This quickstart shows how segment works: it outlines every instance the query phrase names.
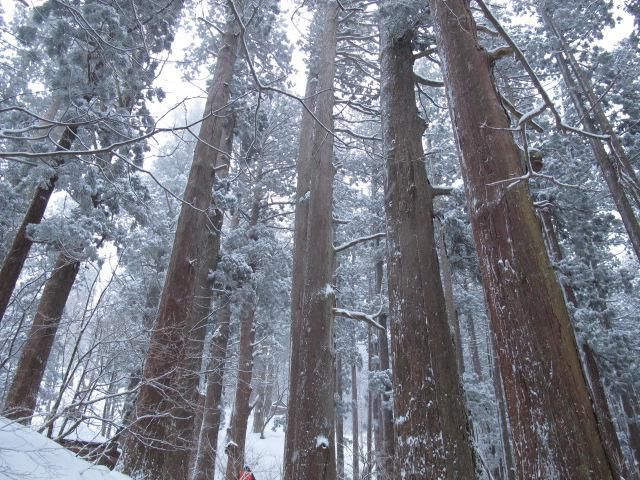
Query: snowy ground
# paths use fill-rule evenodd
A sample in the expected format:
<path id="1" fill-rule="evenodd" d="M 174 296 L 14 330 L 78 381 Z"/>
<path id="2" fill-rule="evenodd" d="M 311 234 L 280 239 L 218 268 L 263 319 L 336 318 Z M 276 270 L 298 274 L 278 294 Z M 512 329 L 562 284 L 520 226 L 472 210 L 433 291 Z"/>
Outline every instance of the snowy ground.
<path id="1" fill-rule="evenodd" d="M 28 428 L 10 421 L 4 417 L 0 417 L 0 479 L 15 480 L 119 480 L 130 480 L 130 477 L 114 472 L 109 471 L 106 467 L 93 465 L 77 457 L 71 452 L 44 436 Z"/>

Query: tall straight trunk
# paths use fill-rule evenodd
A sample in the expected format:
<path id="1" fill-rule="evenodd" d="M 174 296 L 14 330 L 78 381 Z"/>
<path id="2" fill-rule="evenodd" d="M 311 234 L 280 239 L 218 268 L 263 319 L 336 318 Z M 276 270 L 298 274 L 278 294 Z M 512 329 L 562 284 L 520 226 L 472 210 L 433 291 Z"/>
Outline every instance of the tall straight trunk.
<path id="1" fill-rule="evenodd" d="M 261 379 L 258 385 L 257 399 L 257 403 L 254 408 L 253 429 L 253 433 L 260 433 L 260 438 L 264 440 L 264 429 L 271 416 L 275 375 L 274 368 L 275 368 L 273 356 L 270 348 L 269 347 L 263 357 L 262 366 Z"/>
<path id="2" fill-rule="evenodd" d="M 218 442 L 218 436 L 223 408 L 222 399 L 224 374 L 230 331 L 231 303 L 227 296 L 219 295 L 221 305 L 218 305 L 216 329 L 211 342 L 210 351 L 210 360 L 207 370 L 207 384 L 202 419 L 191 476 L 191 480 L 213 480 L 215 468 Z"/>
<path id="3" fill-rule="evenodd" d="M 393 409 L 391 403 L 391 396 L 385 391 L 382 396 L 382 412 L 383 438 L 381 451 L 382 461 L 379 466 L 381 479 L 388 480 L 392 478 L 393 470 L 393 461 L 395 454 L 395 443 L 394 424 Z M 380 367 L 382 371 L 390 371 L 389 345 L 386 331 L 380 331 L 378 335 L 380 348 Z M 384 314 L 378 318 L 380 325 L 387 329 L 387 316 Z"/>
<path id="4" fill-rule="evenodd" d="M 466 321 L 467 329 L 469 336 L 469 347 L 471 355 L 472 361 L 473 371 L 477 377 L 478 381 L 483 381 L 483 375 L 480 357 L 479 347 L 478 343 L 479 341 L 476 332 L 475 325 L 475 321 L 472 314 L 469 312 L 466 316 Z"/>
<path id="5" fill-rule="evenodd" d="M 172 253 L 143 371 L 143 382 L 136 404 L 137 417 L 125 442 L 122 463 L 127 474 L 158 479 L 187 478 L 189 463 L 190 447 L 181 445 L 180 432 L 173 432 L 173 411 L 184 407 L 184 399 L 174 397 L 174 392 L 181 382 L 180 367 L 185 364 L 185 357 L 189 352 L 190 319 L 196 291 L 199 266 L 203 259 L 207 229 L 211 227 L 211 220 L 204 214 L 210 207 L 216 166 L 220 165 L 222 155 L 217 153 L 224 149 L 228 127 L 228 106 L 233 70 L 239 47 L 239 39 L 236 23 L 229 14 L 222 47 L 219 52 L 190 173 L 183 198 L 189 204 L 183 204 L 178 221 Z M 166 455 L 167 444 L 177 443 L 179 448 L 170 456 Z M 237 7 L 242 10 L 241 2 L 236 2 Z"/>
<path id="6" fill-rule="evenodd" d="M 46 282 L 34 320 L 22 350 L 12 383 L 9 387 L 5 405 L 4 415 L 12 419 L 22 419 L 23 423 L 29 424 L 35 409 L 38 393 L 67 299 L 79 270 L 80 262 L 61 252 L 58 256 L 52 275 Z"/>
<path id="7" fill-rule="evenodd" d="M 227 456 L 226 480 L 237 480 L 239 472 L 244 465 L 245 448 L 248 419 L 250 412 L 249 402 L 252 391 L 251 385 L 253 368 L 253 347 L 255 339 L 255 329 L 254 324 L 256 305 L 256 294 L 250 286 L 241 307 L 240 320 L 240 340 L 237 383 L 226 451 Z"/>
<path id="8" fill-rule="evenodd" d="M 57 172 L 47 181 L 46 185 L 37 187 L 31 202 L 4 260 L 0 272 L 0 323 L 4 316 L 19 277 L 33 242 L 28 236 L 27 231 L 29 225 L 38 225 L 42 220 L 49 201 L 57 183 L 58 177 Z M 57 152 L 70 149 L 76 137 L 78 126 L 70 126 L 65 129 L 58 143 Z M 56 160 L 54 167 L 62 166 L 63 160 Z"/>
<path id="9" fill-rule="evenodd" d="M 624 458 L 618 436 L 614 425 L 607 395 L 596 357 L 588 342 L 582 340 L 581 345 L 584 372 L 590 389 L 598 424 L 604 447 L 610 462 L 618 478 L 629 478 L 629 471 L 624 462 Z M 553 262 L 561 262 L 564 258 L 553 219 L 553 213 L 550 206 L 537 210 L 543 229 L 543 233 Z M 578 300 L 574 290 L 571 285 L 565 284 L 563 288 L 567 299 L 574 307 L 578 308 Z M 610 322 L 606 319 L 602 322 L 604 328 L 610 328 Z M 631 471 L 635 470 L 632 465 Z"/>
<path id="10" fill-rule="evenodd" d="M 462 342 L 459 317 L 456 307 L 453 290 L 453 276 L 450 265 L 446 245 L 446 238 L 444 224 L 441 222 L 438 237 L 438 246 L 439 262 L 441 266 L 442 281 L 449 324 L 452 331 L 455 344 L 456 358 L 459 373 L 461 377 L 465 372 L 464 366 Z"/>
<path id="11" fill-rule="evenodd" d="M 335 0 L 320 1 L 317 26 L 322 28 L 318 62 L 318 80 L 311 152 L 308 164 L 301 163 L 299 175 L 305 175 L 304 170 L 310 166 L 312 170 L 307 197 L 308 207 L 306 222 L 306 237 L 314 241 L 306 243 L 303 259 L 304 274 L 293 287 L 292 302 L 302 300 L 302 316 L 298 319 L 293 316 L 291 333 L 292 363 L 290 372 L 289 413 L 284 465 L 284 479 L 333 480 L 336 476 L 335 447 L 332 443 L 335 435 L 334 376 L 333 315 L 334 293 L 331 287 L 333 261 L 332 204 L 334 168 L 332 164 L 333 154 L 333 138 L 332 134 L 334 97 L 333 88 L 336 49 L 337 7 Z M 296 219 L 296 229 L 303 228 Z"/>
<path id="12" fill-rule="evenodd" d="M 370 477 L 372 468 L 372 461 L 374 434 L 374 411 L 376 399 L 380 396 L 371 391 L 370 385 L 367 390 L 367 423 L 366 444 L 367 452 L 366 457 L 365 478 Z M 371 374 L 376 368 L 374 365 L 373 357 L 375 349 L 375 345 L 373 344 L 371 328 L 369 326 L 367 333 L 368 373 Z"/>
<path id="13" fill-rule="evenodd" d="M 357 372 L 357 367 L 354 361 L 351 366 L 351 391 L 352 397 L 351 402 L 352 424 L 352 480 L 359 480 L 360 473 L 359 458 L 360 460 L 359 441 L 359 427 L 358 404 Z M 354 345 L 355 343 L 355 335 L 354 337 Z"/>
<path id="14" fill-rule="evenodd" d="M 389 304 L 392 339 L 395 429 L 396 436 L 394 478 L 421 479 L 444 479 L 473 478 L 474 463 L 466 413 L 451 333 L 449 328 L 435 245 L 433 219 L 433 192 L 426 175 L 422 137 L 424 126 L 418 115 L 414 87 L 412 42 L 413 33 L 409 25 L 403 28 L 400 20 L 394 18 L 395 2 L 385 0 L 380 28 L 381 48 L 381 99 L 384 153 L 387 169 L 385 196 Z"/>
<path id="15" fill-rule="evenodd" d="M 342 375 L 342 360 L 340 355 L 337 355 L 336 368 L 336 397 L 339 403 L 339 408 L 336 417 L 336 438 L 337 460 L 337 480 L 344 480 L 345 476 L 344 441 L 344 426 L 342 402 L 343 400 Z"/>
<path id="16" fill-rule="evenodd" d="M 289 398 L 299 398 L 302 382 L 299 373 L 302 367 L 300 357 L 302 352 L 293 345 L 301 335 L 302 313 L 304 294 L 304 276 L 306 261 L 308 213 L 309 208 L 308 193 L 310 188 L 311 168 L 311 158 L 313 146 L 314 132 L 316 125 L 315 120 L 310 112 L 314 112 L 317 99 L 319 68 L 318 53 L 321 41 L 311 45 L 308 76 L 306 85 L 304 101 L 307 109 L 303 109 L 298 145 L 298 153 L 296 163 L 297 185 L 296 183 L 293 255 L 292 262 L 290 351 L 289 376 Z M 297 444 L 296 436 L 297 429 L 287 427 L 284 464 L 292 463 L 294 451 L 293 445 Z M 296 416 L 298 409 L 287 409 L 287 425 L 297 425 Z M 317 25 L 322 19 L 320 10 L 315 12 L 313 25 Z"/>
<path id="17" fill-rule="evenodd" d="M 375 464 L 376 472 L 380 472 L 380 465 L 382 461 L 383 430 L 382 413 L 382 393 L 377 389 L 373 392 L 370 387 L 368 393 L 369 407 L 368 414 L 367 459 L 367 478 L 371 478 L 371 473 Z M 371 365 L 369 370 L 370 374 L 374 372 L 380 372 L 380 359 L 379 338 L 377 332 L 372 332 L 370 326 L 368 334 L 371 354 L 369 354 L 374 356 L 370 362 Z"/>
<path id="18" fill-rule="evenodd" d="M 216 270 L 220 248 L 220 233 L 223 223 L 223 211 L 216 209 L 210 215 L 213 225 L 207 233 L 197 272 L 194 298 L 187 325 L 184 355 L 175 367 L 177 371 L 177 377 L 173 386 L 174 390 L 175 406 L 172 411 L 172 431 L 174 448 L 166 454 L 166 462 L 176 466 L 189 462 L 195 448 L 194 442 L 195 438 L 194 433 L 197 404 L 199 397 L 198 386 L 199 386 L 204 344 L 208 322 L 212 309 L 213 291 L 214 285 L 209 273 Z M 224 151 L 231 151 L 227 147 Z"/>
<path id="19" fill-rule="evenodd" d="M 546 9 L 540 8 L 543 21 L 547 30 L 556 38 L 559 48 L 554 54 L 576 112 L 581 118 L 586 131 L 593 133 L 598 133 L 592 115 L 605 133 L 611 137 L 612 155 L 607 153 L 601 140 L 590 137 L 589 141 L 596 161 L 601 171 L 636 255 L 640 261 L 640 224 L 624 185 L 624 179 L 628 178 L 631 183 L 630 192 L 636 189 L 635 198 L 640 194 L 640 184 L 618 137 L 609 122 L 598 100 L 588 79 L 577 63 L 562 34 L 557 28 L 551 15 Z M 589 109 L 582 98 L 581 93 L 588 98 L 592 105 Z"/>
<path id="20" fill-rule="evenodd" d="M 479 257 L 486 301 L 497 343 L 497 351 L 514 442 L 517 476 L 523 478 L 612 479 L 613 474 L 605 453 L 580 362 L 574 334 L 560 285 L 551 267 L 526 184 L 496 183 L 522 174 L 520 156 L 493 81 L 491 56 L 478 44 L 476 26 L 467 0 L 430 0 L 452 121 L 458 145 L 472 226 Z"/>

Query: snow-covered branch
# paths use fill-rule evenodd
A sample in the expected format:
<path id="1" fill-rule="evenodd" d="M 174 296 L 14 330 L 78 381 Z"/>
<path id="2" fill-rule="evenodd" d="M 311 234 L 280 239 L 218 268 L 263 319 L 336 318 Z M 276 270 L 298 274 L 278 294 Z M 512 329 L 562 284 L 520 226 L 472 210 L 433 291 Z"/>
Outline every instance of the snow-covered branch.
<path id="1" fill-rule="evenodd" d="M 365 322 L 366 323 L 382 331 L 386 331 L 386 329 L 374 320 L 381 314 L 371 315 L 362 312 L 354 311 L 347 310 L 338 308 L 334 308 L 333 312 L 336 317 L 342 317 Z"/>
<path id="2" fill-rule="evenodd" d="M 373 234 L 368 236 L 360 237 L 343 244 L 334 247 L 334 252 L 337 253 L 341 251 L 345 250 L 357 244 L 372 240 L 382 238 L 386 236 L 386 232 L 378 232 L 380 233 Z"/>

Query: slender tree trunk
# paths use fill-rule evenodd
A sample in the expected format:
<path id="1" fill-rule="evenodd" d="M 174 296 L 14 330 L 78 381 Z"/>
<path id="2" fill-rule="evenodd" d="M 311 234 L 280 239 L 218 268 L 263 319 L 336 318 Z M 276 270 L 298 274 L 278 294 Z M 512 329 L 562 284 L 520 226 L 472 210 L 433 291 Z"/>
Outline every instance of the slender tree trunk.
<path id="1" fill-rule="evenodd" d="M 52 275 L 47 281 L 41 297 L 33 323 L 22 351 L 18 365 L 5 402 L 5 410 L 4 415 L 12 419 L 22 419 L 23 423 L 29 424 L 35 409 L 38 393 L 65 305 L 79 269 L 80 262 L 61 252 L 58 257 Z"/>
<path id="2" fill-rule="evenodd" d="M 251 384 L 253 367 L 253 346 L 255 339 L 255 329 L 254 324 L 256 305 L 256 294 L 252 287 L 248 287 L 246 292 L 242 294 L 248 296 L 243 299 L 240 316 L 240 340 L 237 382 L 230 428 L 226 450 L 227 456 L 226 480 L 237 480 L 239 472 L 244 465 L 245 448 L 248 419 L 250 412 L 250 407 L 249 403 L 252 390 Z"/>
<path id="3" fill-rule="evenodd" d="M 334 101 L 333 86 L 335 66 L 337 17 L 337 4 L 334 0 L 320 1 L 317 25 L 322 29 L 315 113 L 316 121 L 313 125 L 313 139 L 311 154 L 300 152 L 299 159 L 310 158 L 309 162 L 303 161 L 299 166 L 299 175 L 308 178 L 305 169 L 313 165 L 313 175 L 309 183 L 307 197 L 308 207 L 306 223 L 306 238 L 312 238 L 314 242 L 305 242 L 304 264 L 304 276 L 294 278 L 292 301 L 302 302 L 302 315 L 299 321 L 293 316 L 291 333 L 292 363 L 290 372 L 289 417 L 285 449 L 284 478 L 288 480 L 300 479 L 311 480 L 333 480 L 336 476 L 335 447 L 332 443 L 335 433 L 334 393 L 335 389 L 334 373 L 333 318 L 334 293 L 331 287 L 333 260 L 332 205 L 334 168 L 332 164 L 333 154 L 333 136 L 326 129 L 332 130 Z M 296 229 L 303 227 L 296 217 Z M 301 232 L 295 231 L 296 242 Z M 300 246 L 296 245 L 296 256 Z M 298 291 L 303 286 L 303 292 Z"/>
<path id="4" fill-rule="evenodd" d="M 343 480 L 345 477 L 344 441 L 344 431 L 343 408 L 342 402 L 343 400 L 342 375 L 342 360 L 340 355 L 337 356 L 336 379 L 336 393 L 339 403 L 339 408 L 336 420 L 336 435 L 337 457 L 337 480 Z"/>
<path id="5" fill-rule="evenodd" d="M 455 345 L 457 367 L 461 377 L 465 373 L 464 364 L 460 323 L 453 292 L 453 276 L 450 265 L 446 245 L 446 238 L 444 224 L 441 222 L 438 237 L 438 245 L 439 261 L 441 268 L 441 273 L 448 320 L 452 332 Z"/>
<path id="6" fill-rule="evenodd" d="M 473 371 L 480 383 L 483 379 L 483 375 L 481 363 L 479 350 L 478 339 L 475 328 L 475 321 L 472 314 L 469 312 L 466 316 L 466 321 L 467 329 L 469 333 L 469 347 L 471 355 L 472 361 Z"/>
<path id="7" fill-rule="evenodd" d="M 378 428 L 374 424 L 374 416 L 376 404 L 376 398 L 380 397 L 370 389 L 370 384 L 367 389 L 367 432 L 366 436 L 367 448 L 365 474 L 365 478 L 370 478 L 373 462 L 372 463 L 373 454 L 374 428 Z M 373 344 L 371 327 L 368 327 L 367 336 L 367 341 L 368 365 L 367 370 L 369 374 L 378 369 L 374 365 L 373 358 L 375 350 L 375 345 Z"/>
<path id="8" fill-rule="evenodd" d="M 210 208 L 216 166 L 221 165 L 223 155 L 218 154 L 226 145 L 229 120 L 227 107 L 230 96 L 229 86 L 231 82 L 239 45 L 236 23 L 230 14 L 223 40 L 224 44 L 219 52 L 191 169 L 183 198 L 190 204 L 182 206 L 157 317 L 153 330 L 143 372 L 144 379 L 136 404 L 137 420 L 132 426 L 124 447 L 123 458 L 124 471 L 133 476 L 144 476 L 158 480 L 165 479 L 187 478 L 189 464 L 190 446 L 181 446 L 171 455 L 166 455 L 166 444 L 182 443 L 186 438 L 175 438 L 184 432 L 173 432 L 173 410 L 184 408 L 185 399 L 173 397 L 180 384 L 180 367 L 186 364 L 185 358 L 189 353 L 190 318 L 196 291 L 199 266 L 203 259 L 207 229 L 211 227 L 211 219 L 202 213 Z M 236 3 L 241 11 L 243 2 Z"/>
<path id="9" fill-rule="evenodd" d="M 623 178 L 628 177 L 631 182 L 631 192 L 640 188 L 640 184 L 633 168 L 630 164 L 620 141 L 610 124 L 588 80 L 577 64 L 562 34 L 557 28 L 549 12 L 545 8 L 540 8 L 546 29 L 555 36 L 559 45 L 559 51 L 553 53 L 555 57 L 577 113 L 581 118 L 586 131 L 597 134 L 597 129 L 591 116 L 593 114 L 605 133 L 611 137 L 612 155 L 608 155 L 601 140 L 590 137 L 589 141 L 596 161 L 603 175 L 636 255 L 640 261 L 640 224 L 633 208 L 632 203 L 625 190 Z M 593 105 L 588 111 L 580 95 L 580 89 Z M 570 74 L 573 68 L 574 75 Z"/>
<path id="10" fill-rule="evenodd" d="M 357 367 L 354 361 L 351 366 L 351 391 L 352 397 L 351 402 L 352 424 L 352 480 L 359 480 L 360 472 L 359 461 L 360 457 L 359 444 L 359 427 L 358 404 L 357 372 Z M 355 335 L 354 337 L 354 352 L 355 350 Z"/>
<path id="11" fill-rule="evenodd" d="M 28 236 L 27 231 L 29 225 L 36 225 L 40 223 L 43 217 L 50 198 L 55 188 L 59 176 L 55 173 L 45 185 L 37 188 L 10 248 L 4 260 L 0 274 L 0 323 L 4 316 L 16 284 L 33 242 Z M 78 126 L 70 126 L 65 129 L 55 151 L 69 150 L 75 140 Z M 63 164 L 63 160 L 54 162 L 56 168 Z"/>
<path id="12" fill-rule="evenodd" d="M 581 341 L 581 347 L 584 360 L 583 367 L 591 394 L 600 432 L 609 461 L 616 474 L 616 478 L 630 478 L 612 418 L 606 391 L 604 387 L 596 357 L 590 346 L 586 341 Z M 538 215 L 540 219 L 544 235 L 553 262 L 561 262 L 564 257 L 553 220 L 553 214 L 549 206 L 538 210 Z M 574 307 L 578 307 L 577 297 L 571 285 L 565 284 L 563 288 L 567 299 Z M 603 323 L 603 328 L 610 328 L 609 323 L 606 319 Z"/>
<path id="13" fill-rule="evenodd" d="M 497 351 L 514 442 L 517 476 L 522 478 L 611 479 L 613 475 L 605 453 L 580 363 L 575 338 L 561 289 L 551 267 L 526 184 L 521 183 L 509 188 L 507 183 L 497 183 L 523 174 L 519 154 L 492 78 L 491 58 L 478 43 L 475 24 L 467 0 L 430 0 L 452 121 L 460 152 L 469 210 L 480 263 L 487 305 L 497 342 Z"/>
<path id="14" fill-rule="evenodd" d="M 395 443 L 394 424 L 393 409 L 391 403 L 390 388 L 382 395 L 382 413 L 383 435 L 382 452 L 383 460 L 380 465 L 380 471 L 381 479 L 388 480 L 392 478 L 395 453 Z M 380 367 L 382 371 L 390 371 L 389 347 L 387 333 L 383 331 L 379 332 L 380 358 Z M 387 330 L 387 316 L 384 314 L 378 318 L 379 323 Z"/>
<path id="15" fill-rule="evenodd" d="M 210 361 L 207 371 L 207 383 L 205 400 L 203 410 L 203 415 L 191 478 L 193 480 L 213 480 L 215 468 L 218 442 L 218 436 L 223 408 L 222 400 L 224 372 L 227 355 L 228 344 L 230 333 L 231 303 L 227 296 L 219 295 L 221 305 L 218 305 L 217 324 L 210 346 Z"/>
<path id="16" fill-rule="evenodd" d="M 395 2 L 387 1 L 382 3 L 381 44 L 381 94 L 383 145 L 387 168 L 385 191 L 385 205 L 387 220 L 387 249 L 388 283 L 392 338 L 395 428 L 396 437 L 394 478 L 419 479 L 445 479 L 472 478 L 474 474 L 474 461 L 468 429 L 468 423 L 456 361 L 455 350 L 448 322 L 434 238 L 433 217 L 433 195 L 426 173 L 422 143 L 424 124 L 418 116 L 414 87 L 412 42 L 413 34 L 408 24 L 404 29 L 394 17 Z"/>
<path id="17" fill-rule="evenodd" d="M 253 429 L 253 433 L 260 433 L 260 438 L 264 440 L 264 429 L 271 416 L 273 396 L 274 379 L 274 364 L 273 355 L 269 346 L 262 356 L 262 362 L 260 380 L 258 384 L 257 398 L 255 408 L 254 406 Z"/>

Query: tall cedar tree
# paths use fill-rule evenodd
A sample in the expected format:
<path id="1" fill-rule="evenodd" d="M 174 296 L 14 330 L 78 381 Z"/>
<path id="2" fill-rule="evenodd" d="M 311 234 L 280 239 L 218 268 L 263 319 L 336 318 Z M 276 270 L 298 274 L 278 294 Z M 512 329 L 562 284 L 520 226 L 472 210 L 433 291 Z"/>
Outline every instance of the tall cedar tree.
<path id="1" fill-rule="evenodd" d="M 392 331 L 395 431 L 396 436 L 394 478 L 421 479 L 444 479 L 473 478 L 474 462 L 466 412 L 456 361 L 456 355 L 447 317 L 434 237 L 433 216 L 433 192 L 426 175 L 422 139 L 425 123 L 418 116 L 414 87 L 412 42 L 413 34 L 410 24 L 403 28 L 390 10 L 394 8 L 393 2 L 383 2 L 380 29 L 381 47 L 381 100 L 384 154 L 387 167 L 385 191 L 389 304 Z"/>
<path id="2" fill-rule="evenodd" d="M 332 136 L 337 19 L 337 3 L 333 0 L 322 0 L 317 7 L 316 23 L 321 29 L 318 39 L 317 81 L 314 68 L 310 68 L 307 91 L 317 92 L 315 96 L 314 119 L 304 114 L 297 168 L 298 173 L 297 204 L 308 203 L 305 207 L 296 209 L 294 240 L 294 275 L 292 288 L 291 368 L 290 374 L 288 431 L 285 444 L 284 479 L 331 480 L 336 478 L 334 435 L 335 431 L 334 379 L 333 318 L 334 293 L 331 287 L 333 258 L 332 198 L 334 173 Z"/>
<path id="3" fill-rule="evenodd" d="M 181 380 L 179 367 L 185 364 L 187 354 L 194 355 L 188 343 L 191 327 L 191 316 L 196 288 L 199 263 L 203 261 L 206 235 L 212 223 L 205 213 L 209 209 L 216 168 L 226 155 L 222 154 L 228 133 L 228 106 L 230 98 L 229 86 L 232 79 L 240 41 L 237 25 L 230 15 L 227 23 L 222 47 L 219 51 L 191 169 L 183 198 L 187 203 L 182 205 L 175 236 L 171 258 L 166 277 L 156 321 L 153 328 L 143 373 L 143 382 L 136 404 L 136 418 L 124 446 L 124 471 L 128 474 L 158 479 L 187 478 L 190 452 L 187 438 L 177 439 L 180 444 L 187 443 L 170 457 L 166 454 L 166 442 L 175 443 L 172 412 L 183 407 L 173 393 Z M 241 2 L 236 2 L 242 12 Z"/>
<path id="4" fill-rule="evenodd" d="M 497 351 L 514 442 L 517 476 L 523 478 L 609 479 L 614 476 L 602 445 L 595 416 L 581 367 L 574 334 L 560 286 L 551 267 L 527 187 L 523 182 L 510 187 L 505 180 L 522 174 L 520 155 L 511 133 L 507 116 L 498 97 L 492 74 L 493 59 L 478 43 L 476 25 L 467 0 L 430 0 L 453 126 L 458 145 L 470 216 L 479 258 L 486 300 L 497 342 Z"/>

